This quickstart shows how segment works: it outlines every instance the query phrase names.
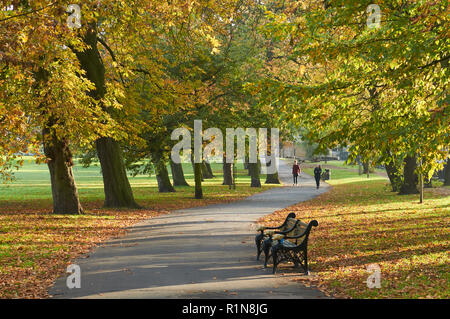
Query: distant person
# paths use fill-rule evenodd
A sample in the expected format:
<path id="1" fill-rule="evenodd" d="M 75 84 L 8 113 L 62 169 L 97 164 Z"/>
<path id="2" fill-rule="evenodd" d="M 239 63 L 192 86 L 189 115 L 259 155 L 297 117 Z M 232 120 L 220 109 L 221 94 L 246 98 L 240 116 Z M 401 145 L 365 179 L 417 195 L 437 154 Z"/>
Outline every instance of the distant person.
<path id="1" fill-rule="evenodd" d="M 320 180 L 322 172 L 322 170 L 320 165 L 318 165 L 314 170 L 314 176 L 316 181 L 317 189 L 319 189 L 320 184 Z"/>
<path id="2" fill-rule="evenodd" d="M 295 160 L 294 163 L 292 170 L 293 178 L 293 186 L 298 184 L 298 177 L 301 172 L 300 166 L 298 164 L 297 160 Z"/>

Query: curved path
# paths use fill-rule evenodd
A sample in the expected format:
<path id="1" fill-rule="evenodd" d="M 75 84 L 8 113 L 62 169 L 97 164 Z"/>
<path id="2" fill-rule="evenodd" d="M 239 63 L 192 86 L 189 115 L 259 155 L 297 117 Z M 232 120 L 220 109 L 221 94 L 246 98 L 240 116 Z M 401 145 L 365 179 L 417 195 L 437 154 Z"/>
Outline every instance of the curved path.
<path id="1" fill-rule="evenodd" d="M 328 187 L 325 183 L 320 189 L 316 190 L 314 181 L 310 176 L 303 174 L 299 179 L 300 187 L 289 186 L 272 189 L 233 203 L 213 205 L 176 211 L 170 214 L 148 220 L 133 227 L 125 237 L 113 240 L 96 249 L 86 258 L 75 261 L 81 268 L 81 288 L 68 290 L 65 277 L 59 278 L 49 292 L 56 298 L 247 298 L 326 298 L 321 292 L 315 289 L 305 287 L 288 279 L 294 274 L 290 272 L 272 275 L 271 268 L 264 269 L 262 261 L 256 261 L 254 240 L 255 230 L 254 222 L 259 218 L 275 211 L 312 198 L 326 191 Z M 291 168 L 280 161 L 279 176 L 286 185 L 291 185 Z"/>

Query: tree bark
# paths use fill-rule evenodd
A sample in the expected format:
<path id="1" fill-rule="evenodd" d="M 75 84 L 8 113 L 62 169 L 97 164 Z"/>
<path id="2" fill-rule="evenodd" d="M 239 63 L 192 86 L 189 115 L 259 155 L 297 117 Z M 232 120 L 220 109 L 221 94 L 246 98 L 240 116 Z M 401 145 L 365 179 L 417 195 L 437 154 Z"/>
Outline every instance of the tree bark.
<path id="1" fill-rule="evenodd" d="M 53 214 L 81 214 L 84 212 L 79 200 L 78 192 L 74 178 L 72 169 L 73 165 L 73 159 L 67 139 L 57 136 L 55 132 L 52 128 L 55 124 L 64 125 L 64 123 L 58 123 L 52 115 L 42 129 L 43 147 L 44 153 L 47 158 L 47 164 L 49 169 L 53 202 Z M 36 82 L 33 86 L 37 91 L 41 85 L 47 85 L 50 73 L 45 69 L 41 67 L 34 73 Z M 45 102 L 40 105 L 42 115 L 48 112 Z"/>
<path id="2" fill-rule="evenodd" d="M 422 174 L 420 174 L 419 179 L 419 187 L 420 197 L 420 201 L 421 205 L 423 203 L 424 189 L 424 179 Z"/>
<path id="3" fill-rule="evenodd" d="M 404 169 L 403 174 L 403 182 L 399 190 L 399 194 L 401 195 L 412 194 L 417 194 L 420 192 L 417 188 L 418 181 L 418 177 L 416 173 L 415 175 L 415 170 L 417 166 L 416 160 L 415 156 L 407 156 L 404 161 L 405 161 Z"/>
<path id="4" fill-rule="evenodd" d="M 259 172 L 259 163 L 248 163 L 248 168 L 250 173 L 251 179 L 251 187 L 261 187 L 261 184 Z"/>
<path id="5" fill-rule="evenodd" d="M 400 172 L 399 168 L 393 161 L 389 162 L 391 163 L 385 164 L 385 169 L 386 171 L 391 184 L 392 190 L 394 192 L 398 192 L 401 183 Z"/>
<path id="6" fill-rule="evenodd" d="M 73 165 L 72 155 L 69 149 L 67 141 L 59 139 L 56 136 L 51 130 L 46 128 L 43 130 L 44 142 L 44 153 L 49 160 L 48 165 L 50 173 L 53 202 L 53 214 L 82 214 L 83 210 L 80 203 L 77 189 L 73 175 L 72 167 Z"/>
<path id="7" fill-rule="evenodd" d="M 104 185 L 105 199 L 104 206 L 111 208 L 126 207 L 135 208 L 139 207 L 135 201 L 129 181 L 126 172 L 120 148 L 118 142 L 111 138 L 107 137 L 103 137 L 96 140 L 96 147 L 98 156 L 100 161 Z"/>
<path id="8" fill-rule="evenodd" d="M 183 168 L 181 163 L 177 164 L 171 160 L 170 161 L 172 175 L 173 183 L 174 186 L 189 186 L 189 185 L 186 180 L 184 175 Z"/>
<path id="9" fill-rule="evenodd" d="M 204 161 L 201 163 L 202 175 L 204 179 L 211 179 L 215 176 L 212 173 L 211 167 L 210 167 L 209 163 L 206 163 L 206 161 Z M 209 165 L 209 170 L 208 168 Z"/>
<path id="10" fill-rule="evenodd" d="M 444 168 L 444 186 L 450 186 L 450 158 L 445 165 Z"/>
<path id="11" fill-rule="evenodd" d="M 154 162 L 156 174 L 156 177 L 158 185 L 158 189 L 160 193 L 175 192 L 175 190 L 170 181 L 170 180 L 167 168 L 166 163 L 162 158 L 156 158 Z"/>
<path id="12" fill-rule="evenodd" d="M 265 184 L 281 184 L 280 180 L 279 179 L 278 173 L 273 173 L 275 174 L 267 174 L 267 175 L 266 179 Z"/>
<path id="13" fill-rule="evenodd" d="M 265 184 L 281 184 L 280 180 L 279 179 L 278 172 L 277 172 L 273 174 L 267 174 Z M 270 166 L 271 162 L 272 161 L 270 161 L 266 163 L 266 166 Z"/>
<path id="14" fill-rule="evenodd" d="M 243 165 L 245 170 L 249 170 L 249 157 L 247 154 L 244 159 L 244 161 Z M 250 176 L 250 170 L 248 173 L 248 176 Z"/>
<path id="15" fill-rule="evenodd" d="M 138 207 L 133 197 L 132 190 L 127 177 L 124 163 L 119 145 L 115 140 L 109 137 L 101 137 L 96 142 L 97 151 L 101 166 L 103 176 L 105 197 L 105 207 L 129 207 L 134 208 Z M 86 72 L 85 77 L 95 84 L 95 89 L 88 93 L 99 102 L 104 98 L 106 93 L 105 76 L 105 68 L 100 54 L 97 47 L 97 28 L 95 24 L 91 24 L 83 38 L 84 43 L 90 47 L 82 51 L 74 51 L 80 63 L 82 69 Z"/>
<path id="16" fill-rule="evenodd" d="M 368 174 L 369 172 L 369 162 L 363 162 L 363 174 Z"/>
<path id="17" fill-rule="evenodd" d="M 226 163 L 226 159 L 224 156 L 223 161 L 223 184 L 221 185 L 232 185 L 233 183 L 233 170 L 232 163 Z"/>
<path id="18" fill-rule="evenodd" d="M 195 198 L 197 199 L 201 199 L 203 198 L 202 185 L 202 167 L 201 169 L 202 163 L 194 163 L 194 168 L 195 188 Z"/>
<path id="19" fill-rule="evenodd" d="M 195 155 L 191 154 L 191 161 L 194 174 L 194 180 L 195 178 L 195 167 L 194 156 Z M 201 175 L 201 179 L 202 183 L 204 181 L 204 177 L 202 173 Z M 200 163 L 200 168 L 203 173 L 203 169 L 202 164 L 204 163 Z"/>
<path id="20" fill-rule="evenodd" d="M 205 163 L 209 176 L 211 176 L 211 178 L 214 178 L 215 177 L 213 172 L 212 169 L 211 164 L 207 161 L 205 161 Z"/>

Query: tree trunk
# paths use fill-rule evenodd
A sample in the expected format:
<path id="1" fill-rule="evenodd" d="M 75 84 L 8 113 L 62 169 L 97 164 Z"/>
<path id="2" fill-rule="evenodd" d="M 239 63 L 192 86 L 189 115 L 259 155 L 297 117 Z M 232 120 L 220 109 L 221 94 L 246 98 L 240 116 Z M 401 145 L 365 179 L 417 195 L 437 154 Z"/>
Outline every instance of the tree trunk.
<path id="1" fill-rule="evenodd" d="M 136 208 L 140 207 L 135 202 L 131 187 L 127 176 L 120 148 L 118 142 L 111 138 L 107 137 L 102 137 L 96 141 L 96 147 L 101 166 L 104 185 L 105 199 L 104 206 L 112 208 L 119 207 L 127 207 Z"/>
<path id="2" fill-rule="evenodd" d="M 58 139 L 53 132 L 51 134 L 49 129 L 43 129 L 44 143 L 44 153 L 49 160 L 48 165 L 50 173 L 53 202 L 53 214 L 82 214 L 83 210 L 80 203 L 77 189 L 73 175 L 72 167 L 73 165 L 72 155 L 69 149 L 68 144 L 65 140 Z"/>
<path id="3" fill-rule="evenodd" d="M 170 180 L 166 164 L 164 160 L 160 158 L 156 158 L 154 162 L 153 163 L 155 167 L 157 183 L 158 183 L 158 189 L 160 193 L 175 192 L 175 190 L 170 181 Z"/>
<path id="4" fill-rule="evenodd" d="M 444 186 L 450 186 L 450 159 L 448 159 L 447 162 L 444 167 Z"/>
<path id="5" fill-rule="evenodd" d="M 226 163 L 226 159 L 224 156 L 223 161 L 223 184 L 221 185 L 232 185 L 233 183 L 233 170 L 232 163 Z"/>
<path id="6" fill-rule="evenodd" d="M 202 167 L 201 169 L 202 163 L 194 163 L 194 168 L 195 188 L 195 198 L 197 199 L 201 199 L 203 198 L 202 185 Z"/>
<path id="7" fill-rule="evenodd" d="M 103 176 L 105 197 L 105 207 L 130 207 L 134 208 L 138 207 L 133 196 L 131 187 L 128 180 L 120 148 L 117 142 L 113 139 L 109 137 L 101 137 L 96 142 L 97 152 L 99 157 Z M 97 26 L 92 22 L 82 40 L 90 47 L 82 51 L 74 51 L 80 63 L 82 69 L 86 72 L 85 77 L 95 84 L 95 89 L 88 93 L 99 102 L 104 98 L 106 93 L 105 76 L 105 68 L 97 47 Z"/>
<path id="8" fill-rule="evenodd" d="M 184 175 L 183 168 L 181 163 L 177 164 L 171 160 L 170 161 L 172 175 L 173 183 L 174 186 L 189 186 L 189 185 L 186 180 Z"/>
<path id="9" fill-rule="evenodd" d="M 279 179 L 278 172 L 277 172 L 273 174 L 267 174 L 265 184 L 281 184 L 280 180 Z M 266 166 L 270 166 L 271 162 L 272 161 L 270 161 L 266 163 Z"/>
<path id="10" fill-rule="evenodd" d="M 191 161 L 194 174 L 194 180 L 195 178 L 195 168 L 194 155 L 192 152 L 191 157 Z M 204 181 L 204 177 L 202 173 L 201 175 L 201 179 L 202 183 Z M 203 166 L 202 168 L 203 164 L 202 166 L 203 163 L 199 163 L 201 164 L 200 167 L 200 168 L 203 173 Z"/>
<path id="11" fill-rule="evenodd" d="M 204 179 L 211 179 L 215 176 L 212 173 L 211 167 L 210 167 L 209 163 L 206 163 L 206 161 L 204 161 L 201 163 L 202 175 Z M 208 168 L 209 165 L 209 170 Z"/>
<path id="12" fill-rule="evenodd" d="M 417 174 L 415 174 L 415 170 L 417 166 L 416 160 L 415 156 L 407 156 L 404 161 L 405 161 L 404 169 L 403 174 L 403 182 L 400 188 L 399 193 L 399 194 L 403 195 L 410 194 L 418 194 L 419 192 L 417 188 L 418 180 Z"/>
<path id="13" fill-rule="evenodd" d="M 420 201 L 421 205 L 423 203 L 424 185 L 424 181 L 423 174 L 420 174 L 419 179 L 419 187 L 420 197 Z"/>
<path id="14" fill-rule="evenodd" d="M 209 176 L 211 176 L 211 178 L 214 178 L 215 177 L 213 172 L 212 169 L 211 164 L 207 161 L 205 161 L 205 163 Z"/>
<path id="15" fill-rule="evenodd" d="M 251 178 L 251 187 L 261 187 L 260 177 L 259 172 L 259 167 L 258 163 L 249 163 L 248 166 Z"/>
<path id="16" fill-rule="evenodd" d="M 368 174 L 369 172 L 369 163 L 367 162 L 363 162 L 363 174 Z"/>
<path id="17" fill-rule="evenodd" d="M 273 173 L 275 174 L 267 174 L 267 175 L 266 179 L 265 184 L 281 184 L 280 180 L 279 179 L 278 173 Z"/>
<path id="18" fill-rule="evenodd" d="M 397 192 L 399 191 L 400 183 L 401 185 L 400 171 L 398 167 L 395 163 L 394 161 L 389 162 L 391 163 L 385 164 L 385 169 L 386 171 L 391 184 L 392 190 L 393 192 Z"/>

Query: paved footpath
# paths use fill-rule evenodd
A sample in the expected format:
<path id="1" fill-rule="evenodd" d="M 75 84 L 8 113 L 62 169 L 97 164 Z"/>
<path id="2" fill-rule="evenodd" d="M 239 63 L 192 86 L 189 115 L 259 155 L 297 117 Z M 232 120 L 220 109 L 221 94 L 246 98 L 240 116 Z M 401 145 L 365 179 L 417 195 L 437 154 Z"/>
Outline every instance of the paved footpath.
<path id="1" fill-rule="evenodd" d="M 283 270 L 273 276 L 271 268 L 263 269 L 263 261 L 256 261 L 256 250 L 254 242 L 256 219 L 275 211 L 312 198 L 326 191 L 328 186 L 324 185 L 316 191 L 314 179 L 304 173 L 299 179 L 300 187 L 292 187 L 291 167 L 280 161 L 279 175 L 281 180 L 288 186 L 272 189 L 232 203 L 180 210 L 136 224 L 125 237 L 110 241 L 94 250 L 87 258 L 81 258 L 74 262 L 81 267 L 81 289 L 70 289 L 66 288 L 66 276 L 59 278 L 49 292 L 55 298 L 248 298 L 325 298 L 324 294 L 314 288 L 308 288 L 289 279 L 295 273 Z"/>

